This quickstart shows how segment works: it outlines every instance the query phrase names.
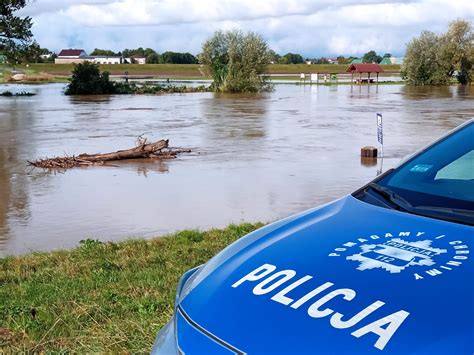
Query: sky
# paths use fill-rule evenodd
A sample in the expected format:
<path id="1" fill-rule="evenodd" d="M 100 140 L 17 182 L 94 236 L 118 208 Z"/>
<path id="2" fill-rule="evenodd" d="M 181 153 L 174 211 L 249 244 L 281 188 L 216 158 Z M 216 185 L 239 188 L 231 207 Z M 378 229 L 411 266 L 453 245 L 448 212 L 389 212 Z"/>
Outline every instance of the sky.
<path id="1" fill-rule="evenodd" d="M 380 0 L 182 0 L 31 0 L 27 7 L 19 12 L 20 16 L 30 15 L 33 20 L 32 32 L 41 46 L 57 52 L 63 48 L 81 48 L 89 52 L 96 48 L 118 51 L 126 48 L 149 47 L 161 53 L 168 50 L 198 54 L 204 41 L 217 30 L 238 29 L 258 32 L 277 53 L 284 54 L 288 52 L 299 53 L 306 57 L 347 55 L 359 56 L 370 50 L 375 50 L 378 54 L 391 53 L 397 56 L 403 55 L 406 43 L 425 29 L 439 33 L 445 31 L 450 21 L 460 18 L 474 22 L 474 0 L 420 0 L 404 1 Z"/>

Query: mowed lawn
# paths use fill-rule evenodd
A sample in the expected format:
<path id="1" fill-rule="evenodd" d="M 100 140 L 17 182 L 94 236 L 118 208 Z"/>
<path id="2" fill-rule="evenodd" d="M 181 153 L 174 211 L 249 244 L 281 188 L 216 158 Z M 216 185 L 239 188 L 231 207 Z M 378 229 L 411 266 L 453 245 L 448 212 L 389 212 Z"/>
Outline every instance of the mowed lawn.
<path id="1" fill-rule="evenodd" d="M 150 352 L 157 331 L 172 317 L 176 285 L 181 275 L 187 270 L 205 262 L 230 243 L 263 225 L 261 224 L 243 224 L 207 231 L 187 230 L 165 237 L 148 240 L 132 240 L 116 243 L 103 243 L 92 240 L 86 240 L 73 250 L 34 254 L 0 259 L 0 353 L 30 352 L 34 353 L 59 352 L 89 353 L 94 352 Z"/>

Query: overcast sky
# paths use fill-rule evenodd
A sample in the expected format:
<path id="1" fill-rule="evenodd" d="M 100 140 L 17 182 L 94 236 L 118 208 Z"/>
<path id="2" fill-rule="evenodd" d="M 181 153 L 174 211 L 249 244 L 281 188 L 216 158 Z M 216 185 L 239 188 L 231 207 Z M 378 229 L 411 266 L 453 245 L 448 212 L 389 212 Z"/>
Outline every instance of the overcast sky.
<path id="1" fill-rule="evenodd" d="M 344 55 L 359 55 L 373 49 L 382 54 L 389 52 L 395 55 L 403 55 L 406 42 L 426 29 L 436 32 L 444 31 L 448 23 L 458 17 L 474 21 L 474 0 L 422 0 L 416 1 L 366 0 L 162 0 L 32 0 L 20 14 L 33 17 L 33 33 L 40 45 L 55 51 L 65 48 L 82 48 L 89 52 L 96 48 L 119 50 L 126 48 L 149 47 L 161 52 L 168 50 L 177 51 L 188 51 L 194 54 L 199 53 L 203 41 L 216 30 L 237 28 L 246 31 L 251 30 L 260 33 L 273 49 L 278 53 L 296 52 L 308 57 Z"/>

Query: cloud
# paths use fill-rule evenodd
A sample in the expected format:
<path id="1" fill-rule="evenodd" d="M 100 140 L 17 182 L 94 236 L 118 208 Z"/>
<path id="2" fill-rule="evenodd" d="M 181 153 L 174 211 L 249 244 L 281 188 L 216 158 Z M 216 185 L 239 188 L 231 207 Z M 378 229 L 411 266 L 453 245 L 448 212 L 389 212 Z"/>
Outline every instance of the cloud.
<path id="1" fill-rule="evenodd" d="M 96 47 L 117 50 L 141 46 L 154 48 L 160 52 L 168 50 L 199 52 L 203 41 L 218 29 L 240 28 L 245 31 L 250 30 L 260 32 L 273 49 L 280 53 L 297 52 L 307 56 L 359 55 L 372 50 L 402 54 L 406 43 L 423 30 L 444 31 L 449 22 L 457 18 L 474 19 L 474 0 L 417 0 L 411 1 L 365 0 L 282 0 L 266 1 L 244 0 L 122 0 L 112 1 L 90 0 L 73 0 L 67 1 L 37 0 L 29 5 L 22 13 L 33 17 L 34 24 L 33 31 L 40 44 L 51 49 L 59 50 L 63 47 L 83 47 L 88 51 Z"/>

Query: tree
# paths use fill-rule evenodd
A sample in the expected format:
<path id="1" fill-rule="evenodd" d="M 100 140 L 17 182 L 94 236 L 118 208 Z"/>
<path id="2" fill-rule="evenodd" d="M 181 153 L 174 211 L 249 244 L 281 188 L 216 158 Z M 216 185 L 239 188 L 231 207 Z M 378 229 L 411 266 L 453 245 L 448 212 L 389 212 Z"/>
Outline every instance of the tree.
<path id="1" fill-rule="evenodd" d="M 31 44 L 32 36 L 31 28 L 32 24 L 30 16 L 22 18 L 15 15 L 15 12 L 26 6 L 28 0 L 2 0 L 0 3 L 0 50 L 7 58 L 10 63 L 14 63 L 29 50 Z"/>
<path id="2" fill-rule="evenodd" d="M 352 61 L 351 57 L 347 58 L 343 56 L 339 56 L 337 57 L 338 63 L 339 64 L 348 64 Z"/>
<path id="3" fill-rule="evenodd" d="M 41 54 L 43 54 L 43 51 L 39 45 L 36 41 L 33 41 L 32 43 L 26 46 L 18 48 L 16 53 L 15 54 L 15 60 L 16 62 L 25 63 L 34 63 L 41 62 Z"/>
<path id="4" fill-rule="evenodd" d="M 420 36 L 415 38 L 408 43 L 404 63 L 401 70 L 402 77 L 410 84 L 419 85 L 444 85 L 450 83 L 452 78 L 456 78 L 460 84 L 468 84 L 473 79 L 474 53 L 474 31 L 470 22 L 463 20 L 456 20 L 450 24 L 447 32 L 438 36 L 432 32 L 426 31 L 422 32 Z"/>
<path id="5" fill-rule="evenodd" d="M 391 58 L 392 56 L 392 54 L 390 53 L 385 53 L 383 56 L 383 58 Z"/>
<path id="6" fill-rule="evenodd" d="M 168 51 L 163 53 L 162 53 L 160 57 L 160 63 L 165 64 L 196 64 L 198 63 L 198 59 L 193 55 L 188 52 L 184 53 Z"/>
<path id="7" fill-rule="evenodd" d="M 281 56 L 280 58 L 279 56 L 277 63 L 280 64 L 289 64 L 288 59 L 289 58 L 285 56 Z"/>
<path id="8" fill-rule="evenodd" d="M 450 23 L 448 31 L 440 37 L 441 45 L 441 60 L 446 64 L 444 64 L 448 69 L 448 75 L 450 76 L 455 75 L 460 84 L 466 84 L 470 82 L 472 78 L 472 72 L 474 61 L 474 33 L 472 25 L 470 22 L 463 20 L 457 20 Z"/>
<path id="9" fill-rule="evenodd" d="M 249 32 L 245 34 L 239 30 L 233 30 L 231 31 L 218 31 L 209 39 L 203 44 L 203 48 L 200 57 L 200 62 L 204 65 L 205 69 L 213 78 L 212 90 L 222 92 L 255 92 L 267 90 L 271 89 L 266 74 L 268 65 L 270 62 L 270 55 L 268 46 L 261 36 L 253 32 Z"/>
<path id="10" fill-rule="evenodd" d="M 281 58 L 286 58 L 286 63 L 284 64 L 299 64 L 304 63 L 304 59 L 303 58 L 300 54 L 291 53 L 287 53 Z"/>
<path id="11" fill-rule="evenodd" d="M 279 59 L 280 61 L 281 56 L 274 51 L 275 50 L 269 49 L 270 64 L 271 63 L 273 64 L 278 63 Z"/>
<path id="12" fill-rule="evenodd" d="M 152 53 L 146 57 L 146 63 L 149 64 L 158 64 L 160 61 L 160 57 L 158 53 Z"/>
<path id="13" fill-rule="evenodd" d="M 428 31 L 423 31 L 420 36 L 411 40 L 407 46 L 405 58 L 401 70 L 401 76 L 408 84 L 419 85 L 436 85 L 447 84 L 450 79 L 448 74 L 449 70 L 446 66 L 440 59 L 440 55 L 441 50 L 440 39 L 435 33 Z"/>
<path id="14" fill-rule="evenodd" d="M 72 72 L 72 76 L 65 92 L 66 95 L 91 95 L 112 94 L 116 92 L 114 83 L 109 80 L 109 73 L 107 72 L 100 73 L 99 66 L 98 64 L 87 62 L 76 64 Z"/>
<path id="15" fill-rule="evenodd" d="M 364 54 L 363 58 L 362 59 L 363 63 L 380 63 L 382 59 L 376 52 L 372 50 Z"/>
<path id="16" fill-rule="evenodd" d="M 111 50 L 107 50 L 95 48 L 90 54 L 92 55 L 99 56 L 117 56 L 118 54 Z"/>

